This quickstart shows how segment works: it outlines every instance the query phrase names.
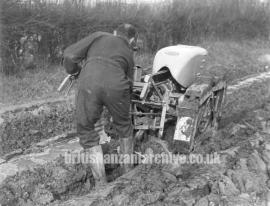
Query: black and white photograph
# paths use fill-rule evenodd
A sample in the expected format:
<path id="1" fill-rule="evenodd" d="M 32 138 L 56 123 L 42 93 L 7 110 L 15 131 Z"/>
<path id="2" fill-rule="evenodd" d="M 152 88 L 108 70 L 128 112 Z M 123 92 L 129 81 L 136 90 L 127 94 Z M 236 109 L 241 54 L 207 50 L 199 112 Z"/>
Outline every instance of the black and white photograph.
<path id="1" fill-rule="evenodd" d="M 270 0 L 0 0 L 0 206 L 270 206 Z"/>

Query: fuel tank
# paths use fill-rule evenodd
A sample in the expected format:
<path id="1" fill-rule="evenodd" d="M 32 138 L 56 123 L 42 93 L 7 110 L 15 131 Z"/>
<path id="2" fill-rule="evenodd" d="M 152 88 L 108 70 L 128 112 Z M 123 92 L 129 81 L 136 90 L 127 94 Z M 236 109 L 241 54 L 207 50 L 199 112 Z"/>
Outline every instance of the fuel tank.
<path id="1" fill-rule="evenodd" d="M 171 46 L 160 49 L 156 54 L 154 60 L 152 73 L 154 74 L 162 69 L 167 68 L 170 70 L 171 74 L 176 81 L 182 86 L 186 88 L 190 86 L 194 81 L 198 72 L 199 74 L 200 69 L 203 65 L 205 61 L 205 57 L 208 53 L 206 49 L 199 47 L 195 46 L 179 45 Z"/>

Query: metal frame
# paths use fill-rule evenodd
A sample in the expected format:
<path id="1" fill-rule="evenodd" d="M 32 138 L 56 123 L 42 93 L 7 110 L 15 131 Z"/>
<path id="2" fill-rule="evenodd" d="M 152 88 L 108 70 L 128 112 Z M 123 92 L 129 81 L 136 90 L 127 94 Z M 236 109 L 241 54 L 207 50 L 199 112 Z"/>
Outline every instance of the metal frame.
<path id="1" fill-rule="evenodd" d="M 161 138 L 163 134 L 164 130 L 164 126 L 168 115 L 174 115 L 177 119 L 177 123 L 184 115 L 189 114 L 187 116 L 193 119 L 192 124 L 192 131 L 189 137 L 186 141 L 189 140 L 190 146 L 190 151 L 194 148 L 195 144 L 195 138 L 198 133 L 198 126 L 202 120 L 202 116 L 200 116 L 201 110 L 205 106 L 206 102 L 210 102 L 209 108 L 212 116 L 210 120 L 209 119 L 211 125 L 206 125 L 206 127 L 213 126 L 213 119 L 216 118 L 217 122 L 221 114 L 221 107 L 223 102 L 225 98 L 227 85 L 225 81 L 221 81 L 212 87 L 203 96 L 197 97 L 199 98 L 196 104 L 187 102 L 176 107 L 176 114 L 172 114 L 168 111 L 169 105 L 171 100 L 178 100 L 181 96 L 185 97 L 185 94 L 179 93 L 172 93 L 165 85 L 163 88 L 165 92 L 162 95 L 157 87 L 167 82 L 165 81 L 155 83 L 153 79 L 153 75 L 150 76 L 147 82 L 134 82 L 134 91 L 140 91 L 139 99 L 132 99 L 132 109 L 131 113 L 133 117 L 134 123 L 134 129 L 138 131 L 136 135 L 137 136 L 143 135 L 143 131 L 151 129 L 152 130 L 158 130 L 158 137 Z M 160 108 L 160 112 L 156 113 L 152 111 L 148 112 L 141 112 L 137 111 L 137 107 L 139 104 L 142 105 L 152 106 L 156 108 Z M 149 92 L 154 92 L 159 100 L 157 101 L 152 101 L 148 99 Z M 146 122 L 142 123 L 142 125 L 138 125 L 138 121 L 137 123 L 136 120 L 138 116 L 145 117 Z M 223 92 L 221 96 L 219 94 L 222 90 Z M 147 120 L 152 120 L 154 121 L 147 122 Z M 177 132 L 175 130 L 175 135 Z M 177 125 L 176 128 L 177 131 Z"/>

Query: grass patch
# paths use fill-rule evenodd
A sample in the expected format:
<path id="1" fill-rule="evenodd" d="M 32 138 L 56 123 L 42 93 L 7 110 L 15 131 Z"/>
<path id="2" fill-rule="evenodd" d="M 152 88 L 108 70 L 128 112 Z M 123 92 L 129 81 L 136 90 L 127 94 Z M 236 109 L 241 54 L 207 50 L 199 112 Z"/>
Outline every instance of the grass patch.
<path id="1" fill-rule="evenodd" d="M 212 75 L 221 76 L 225 74 L 228 81 L 234 80 L 250 74 L 258 73 L 266 71 L 265 68 L 265 63 L 259 61 L 259 57 L 265 54 L 270 54 L 270 43 L 267 41 L 257 40 L 251 41 L 247 40 L 241 41 L 234 41 L 230 40 L 224 41 L 215 41 L 211 42 L 207 41 L 203 42 L 200 44 L 203 48 L 207 49 L 209 53 L 207 61 L 208 65 L 206 71 L 204 71 L 206 75 Z"/>
<path id="2" fill-rule="evenodd" d="M 2 76 L 2 90 L 0 93 L 1 104 L 17 104 L 30 101 L 59 96 L 56 90 L 59 85 L 61 81 L 66 75 L 62 67 L 54 66 L 50 68 L 45 70 L 32 70 L 24 71 L 19 74 L 12 76 Z"/>
<path id="3" fill-rule="evenodd" d="M 270 55 L 270 43 L 265 41 L 258 40 L 254 41 L 233 41 L 205 41 L 199 44 L 201 46 L 208 50 L 209 54 L 207 62 L 208 62 L 206 69 L 202 70 L 202 73 L 206 75 L 215 75 L 220 76 L 224 74 L 227 76 L 229 81 L 251 74 L 262 72 L 266 71 L 263 63 L 261 63 L 258 59 L 261 55 L 269 53 Z M 56 91 L 58 86 L 65 76 L 66 74 L 63 68 L 58 66 L 53 66 L 42 70 L 30 70 L 22 72 L 20 74 L 12 76 L 2 76 L 1 82 L 0 103 L 5 105 L 18 104 L 31 101 L 32 100 L 36 100 L 60 96 L 60 94 Z M 136 64 L 146 68 L 152 65 L 154 55 L 150 54 L 141 54 L 135 56 Z"/>

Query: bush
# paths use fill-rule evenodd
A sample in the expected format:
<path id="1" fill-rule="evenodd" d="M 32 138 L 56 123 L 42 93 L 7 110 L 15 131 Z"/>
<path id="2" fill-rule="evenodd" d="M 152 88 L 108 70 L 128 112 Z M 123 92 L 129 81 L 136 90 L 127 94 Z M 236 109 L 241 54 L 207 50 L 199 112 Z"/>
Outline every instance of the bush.
<path id="1" fill-rule="evenodd" d="M 61 56 L 61 52 L 65 47 L 92 32 L 99 30 L 111 32 L 120 23 L 129 22 L 137 26 L 140 32 L 140 37 L 144 41 L 143 52 L 154 52 L 159 48 L 165 46 L 178 43 L 195 44 L 209 38 L 228 39 L 241 39 L 264 38 L 268 37 L 269 29 L 269 5 L 263 4 L 256 0 L 173 0 L 153 5 L 139 3 L 129 4 L 122 0 L 114 1 L 101 1 L 94 6 L 91 1 L 73 0 L 65 0 L 60 5 L 51 1 L 33 0 L 1 0 L 1 24 L 2 29 L 1 48 L 1 61 L 2 59 L 1 72 L 8 74 L 14 74 L 22 69 L 25 51 L 29 49 L 25 43 L 21 43 L 24 37 L 27 43 L 31 39 L 35 44 L 31 50 L 35 62 L 45 62 L 52 63 L 59 62 Z"/>

